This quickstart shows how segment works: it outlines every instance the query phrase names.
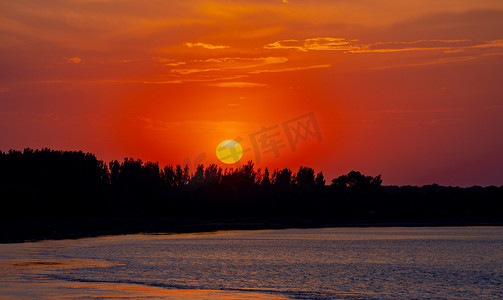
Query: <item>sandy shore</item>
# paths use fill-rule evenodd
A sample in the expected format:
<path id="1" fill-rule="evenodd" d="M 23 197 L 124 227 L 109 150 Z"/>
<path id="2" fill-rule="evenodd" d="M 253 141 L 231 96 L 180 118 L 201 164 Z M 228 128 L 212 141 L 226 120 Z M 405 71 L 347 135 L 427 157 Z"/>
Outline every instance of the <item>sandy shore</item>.
<path id="1" fill-rule="evenodd" d="M 2 280 L 0 284 L 0 299 L 91 299 L 95 298 L 118 299 L 219 299 L 223 300 L 230 299 L 289 299 L 260 293 L 249 293 L 224 291 L 204 290 L 180 290 L 159 288 L 128 284 L 85 283 L 67 282 L 57 280 L 47 281 L 40 280 L 32 281 L 6 281 Z"/>
<path id="2" fill-rule="evenodd" d="M 75 282 L 53 279 L 50 275 L 58 272 L 58 270 L 98 266 L 104 267 L 109 266 L 109 262 L 99 260 L 63 258 L 46 256 L 44 250 L 64 248 L 64 243 L 59 243 L 55 241 L 42 242 L 17 244 L 0 244 L 0 299 L 100 299 L 104 298 L 109 299 L 289 299 L 263 293 L 227 291 L 211 290 L 183 290 L 122 283 Z"/>

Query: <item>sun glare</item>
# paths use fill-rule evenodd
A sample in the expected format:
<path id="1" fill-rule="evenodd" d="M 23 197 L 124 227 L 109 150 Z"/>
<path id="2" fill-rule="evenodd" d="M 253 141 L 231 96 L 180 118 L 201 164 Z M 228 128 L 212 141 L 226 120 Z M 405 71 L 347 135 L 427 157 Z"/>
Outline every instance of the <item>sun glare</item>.
<path id="1" fill-rule="evenodd" d="M 241 145 L 237 142 L 233 140 L 224 140 L 217 146 L 216 151 L 216 155 L 221 162 L 228 164 L 232 164 L 238 162 L 241 158 L 243 154 L 243 149 Z"/>

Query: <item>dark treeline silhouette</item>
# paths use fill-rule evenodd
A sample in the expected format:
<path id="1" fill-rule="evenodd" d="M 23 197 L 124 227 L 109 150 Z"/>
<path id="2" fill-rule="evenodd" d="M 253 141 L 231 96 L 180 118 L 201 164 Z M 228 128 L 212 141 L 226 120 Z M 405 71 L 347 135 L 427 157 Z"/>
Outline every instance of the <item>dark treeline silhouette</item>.
<path id="1" fill-rule="evenodd" d="M 487 223 L 498 224 L 503 221 L 503 188 L 494 186 L 465 188 L 430 185 L 421 187 L 407 186 L 382 186 L 381 176 L 371 177 L 355 171 L 335 178 L 327 185 L 322 172 L 316 173 L 312 168 L 303 166 L 295 172 L 287 168 L 274 170 L 256 169 L 252 161 L 234 169 L 223 169 L 214 163 L 207 166 L 199 165 L 191 175 L 188 167 L 179 165 L 162 167 L 157 163 L 128 158 L 107 164 L 99 160 L 92 154 L 80 152 L 26 149 L 22 151 L 0 152 L 0 215 L 3 220 L 27 220 L 39 218 L 55 219 L 62 218 L 172 218 L 198 220 L 266 220 L 297 222 L 327 225 L 362 224 L 461 224 Z"/>

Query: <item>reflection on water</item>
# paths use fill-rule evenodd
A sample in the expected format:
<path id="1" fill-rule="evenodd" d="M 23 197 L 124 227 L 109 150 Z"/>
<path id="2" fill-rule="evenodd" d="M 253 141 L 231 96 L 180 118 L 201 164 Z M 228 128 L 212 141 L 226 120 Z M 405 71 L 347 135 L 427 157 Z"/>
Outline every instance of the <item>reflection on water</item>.
<path id="1" fill-rule="evenodd" d="M 290 298 L 313 299 L 409 298 L 424 299 L 434 298 L 451 299 L 502 299 L 503 292 L 503 227 L 460 227 L 456 228 L 344 228 L 272 230 L 199 234 L 159 235 L 137 235 L 91 238 L 76 240 L 0 245 L 0 294 L 4 295 L 32 297 L 42 295 L 81 297 L 144 298 L 175 299 L 265 299 Z"/>

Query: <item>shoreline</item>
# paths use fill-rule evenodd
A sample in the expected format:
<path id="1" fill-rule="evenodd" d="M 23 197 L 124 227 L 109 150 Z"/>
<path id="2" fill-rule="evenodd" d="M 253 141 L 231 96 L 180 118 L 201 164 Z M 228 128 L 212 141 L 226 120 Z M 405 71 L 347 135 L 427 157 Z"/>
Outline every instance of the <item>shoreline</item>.
<path id="1" fill-rule="evenodd" d="M 503 222 L 488 220 L 446 220 L 382 221 L 360 220 L 335 222 L 327 220 L 283 219 L 214 219 L 208 220 L 194 219 L 155 218 L 124 217 L 120 218 L 85 218 L 63 219 L 49 219 L 45 218 L 17 220 L 0 220 L 0 244 L 6 244 L 32 242 L 50 240 L 78 239 L 89 237 L 136 234 L 166 234 L 212 232 L 226 230 L 262 230 L 266 229 L 317 228 L 360 227 L 454 227 L 477 226 L 503 226 Z"/>
<path id="2" fill-rule="evenodd" d="M 74 281 L 52 278 L 51 274 L 57 274 L 60 270 L 77 268 L 100 267 L 105 267 L 112 264 L 101 260 L 54 257 L 48 257 L 37 255 L 48 249 L 53 250 L 57 247 L 69 247 L 66 241 L 46 241 L 37 244 L 23 243 L 3 245 L 2 253 L 6 255 L 0 259 L 0 294 L 2 299 L 35 299 L 76 298 L 139 299 L 147 298 L 152 299 L 219 299 L 223 300 L 240 299 L 283 300 L 290 299 L 279 294 L 262 292 L 223 290 L 197 289 L 183 289 L 172 287 L 162 287 L 139 283 L 117 282 Z"/>
<path id="3" fill-rule="evenodd" d="M 73 298 L 86 297 L 84 298 L 132 299 L 136 298 L 163 299 L 218 299 L 222 300 L 241 299 L 282 300 L 292 299 L 268 293 L 219 290 L 195 289 L 182 289 L 158 287 L 140 284 L 126 283 L 82 282 L 77 282 L 49 279 L 43 280 L 39 279 L 34 281 L 14 281 L 0 282 L 0 289 L 3 295 L 1 299 L 17 299 L 21 298 L 26 299 L 31 298 L 46 299 L 66 297 Z"/>

